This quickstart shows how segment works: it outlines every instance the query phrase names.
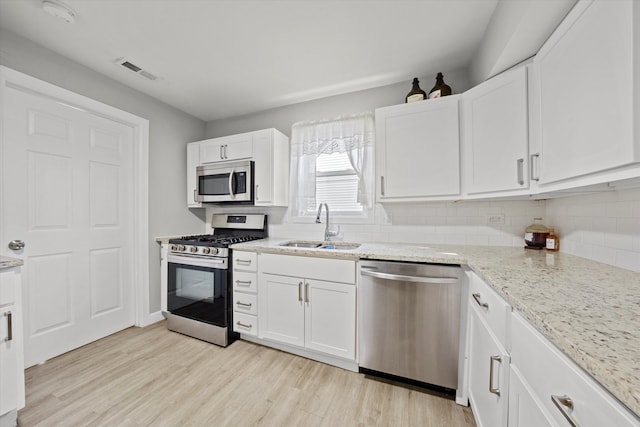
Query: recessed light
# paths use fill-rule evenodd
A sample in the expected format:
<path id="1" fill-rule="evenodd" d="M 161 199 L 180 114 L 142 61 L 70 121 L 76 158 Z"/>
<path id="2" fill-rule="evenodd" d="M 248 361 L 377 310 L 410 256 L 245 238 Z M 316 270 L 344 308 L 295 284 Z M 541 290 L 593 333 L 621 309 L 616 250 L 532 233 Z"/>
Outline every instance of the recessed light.
<path id="1" fill-rule="evenodd" d="M 42 5 L 42 9 L 49 14 L 55 17 L 63 20 L 69 23 L 74 23 L 76 19 L 76 13 L 68 6 L 62 3 L 56 1 L 48 0 L 43 0 Z"/>

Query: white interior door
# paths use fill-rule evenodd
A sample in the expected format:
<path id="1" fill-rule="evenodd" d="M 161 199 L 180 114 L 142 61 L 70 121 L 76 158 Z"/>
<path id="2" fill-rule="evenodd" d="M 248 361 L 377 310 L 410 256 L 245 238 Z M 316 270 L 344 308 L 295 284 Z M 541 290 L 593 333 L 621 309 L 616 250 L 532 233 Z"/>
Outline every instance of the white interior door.
<path id="1" fill-rule="evenodd" d="M 2 168 L 4 181 L 2 223 L 5 238 L 9 240 L 20 239 L 26 247 L 14 254 L 24 259 L 23 280 L 25 367 L 30 366 L 125 328 L 134 324 L 134 202 L 133 128 L 129 126 L 40 95 L 8 86 L 5 100 Z"/>

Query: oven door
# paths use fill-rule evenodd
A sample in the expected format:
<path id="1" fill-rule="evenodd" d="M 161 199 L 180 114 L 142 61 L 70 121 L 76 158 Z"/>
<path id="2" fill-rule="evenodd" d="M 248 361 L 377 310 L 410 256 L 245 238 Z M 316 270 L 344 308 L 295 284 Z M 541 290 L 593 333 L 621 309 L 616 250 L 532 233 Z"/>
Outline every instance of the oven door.
<path id="1" fill-rule="evenodd" d="M 228 270 L 226 258 L 208 258 L 170 254 L 168 258 L 168 278 L 167 285 L 168 289 L 167 304 L 168 311 L 176 315 L 216 325 L 222 327 L 228 327 L 228 317 L 231 296 L 228 289 Z"/>
<path id="2" fill-rule="evenodd" d="M 217 164 L 209 164 L 197 167 L 196 172 L 197 186 L 196 201 L 201 202 L 242 202 L 249 203 L 253 202 L 253 161 L 240 161 L 238 162 L 228 162 Z"/>

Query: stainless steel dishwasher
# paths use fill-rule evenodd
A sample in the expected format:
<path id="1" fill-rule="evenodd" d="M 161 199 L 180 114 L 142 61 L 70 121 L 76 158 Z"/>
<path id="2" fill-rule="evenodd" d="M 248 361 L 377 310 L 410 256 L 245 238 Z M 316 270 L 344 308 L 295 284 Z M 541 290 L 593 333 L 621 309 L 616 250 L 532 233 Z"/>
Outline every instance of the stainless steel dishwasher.
<path id="1" fill-rule="evenodd" d="M 375 371 L 451 389 L 458 388 L 458 365 L 459 351 L 462 269 L 458 266 L 378 261 L 360 261 L 361 278 L 358 296 L 359 365 L 362 372 Z"/>

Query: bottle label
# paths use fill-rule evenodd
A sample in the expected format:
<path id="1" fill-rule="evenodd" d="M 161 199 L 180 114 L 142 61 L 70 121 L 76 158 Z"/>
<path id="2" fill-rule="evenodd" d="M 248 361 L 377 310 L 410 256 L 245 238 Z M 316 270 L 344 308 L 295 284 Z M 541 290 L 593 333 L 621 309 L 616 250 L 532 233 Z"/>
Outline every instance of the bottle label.
<path id="1" fill-rule="evenodd" d="M 546 249 L 555 250 L 556 248 L 556 244 L 555 246 L 556 240 L 556 239 L 551 238 L 547 238 L 546 241 Z"/>
<path id="2" fill-rule="evenodd" d="M 533 241 L 533 233 L 529 232 L 526 232 L 525 235 L 525 240 L 527 241 L 531 241 L 529 242 Z"/>
<path id="3" fill-rule="evenodd" d="M 441 90 L 439 89 L 434 91 L 429 94 L 429 99 L 433 99 L 441 97 Z"/>
<path id="4" fill-rule="evenodd" d="M 410 96 L 408 96 L 406 101 L 407 103 L 411 102 L 420 101 L 424 100 L 425 98 L 423 94 L 415 94 Z"/>

